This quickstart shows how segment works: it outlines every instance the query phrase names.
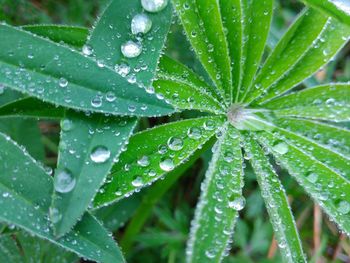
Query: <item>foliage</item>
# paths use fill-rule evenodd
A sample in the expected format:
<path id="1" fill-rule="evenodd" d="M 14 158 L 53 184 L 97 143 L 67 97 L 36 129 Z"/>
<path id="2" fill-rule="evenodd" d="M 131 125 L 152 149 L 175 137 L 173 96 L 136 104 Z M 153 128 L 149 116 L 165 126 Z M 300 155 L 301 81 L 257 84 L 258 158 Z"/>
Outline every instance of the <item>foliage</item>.
<path id="1" fill-rule="evenodd" d="M 306 257 L 284 184 L 294 184 L 284 178 L 289 173 L 307 194 L 314 200 L 346 236 L 350 234 L 350 132 L 347 126 L 350 121 L 350 84 L 330 81 L 315 85 L 314 75 L 322 68 L 331 65 L 350 38 L 350 7 L 346 1 L 304 1 L 307 5 L 282 36 L 276 36 L 273 0 L 229 1 L 141 0 L 127 1 L 111 0 L 89 31 L 83 27 L 52 25 L 12 26 L 0 23 L 0 115 L 2 119 L 0 130 L 0 219 L 4 224 L 0 233 L 0 257 L 10 257 L 13 263 L 31 260 L 43 262 L 48 253 L 58 258 L 55 262 L 74 262 L 78 258 L 64 249 L 86 259 L 101 262 L 125 262 L 122 249 L 129 258 L 138 253 L 131 244 L 136 240 L 150 251 L 149 260 L 154 262 L 152 251 L 160 246 L 168 246 L 161 256 L 172 262 L 185 259 L 189 262 L 248 262 L 247 255 L 238 253 L 237 258 L 229 257 L 233 235 L 238 247 L 244 251 L 247 241 L 243 238 L 251 229 L 238 219 L 247 202 L 247 217 L 254 218 L 264 201 L 282 258 L 285 262 L 306 262 Z M 187 238 L 187 222 L 191 215 L 189 205 L 183 204 L 176 209 L 174 220 L 165 199 L 162 207 L 154 211 L 162 227 L 153 227 L 143 234 L 138 234 L 149 217 L 155 204 L 161 200 L 185 171 L 194 167 L 201 157 L 211 161 L 191 181 L 190 195 L 195 195 L 196 185 L 202 180 L 199 198 Z M 162 52 L 173 20 L 175 11 L 196 58 L 187 66 Z M 55 170 L 43 166 L 40 162 L 47 162 L 37 125 L 36 118 L 60 122 L 59 144 L 44 136 L 44 144 L 57 159 L 50 164 Z M 257 218 L 251 231 L 260 242 L 270 227 Z M 115 233 L 132 217 L 124 233 L 120 248 L 105 228 Z M 252 176 L 256 178 L 261 194 L 255 192 L 246 199 L 244 191 L 250 191 Z M 34 239 L 27 232 L 52 243 L 38 242 L 36 249 L 29 245 Z M 181 39 L 181 35 L 171 32 L 168 43 L 170 47 L 174 37 Z M 253 244 L 252 249 L 259 253 L 267 248 Z M 173 53 L 179 58 L 186 56 L 172 47 Z M 141 189 L 153 185 L 147 192 Z M 187 239 L 187 249 L 182 248 Z"/>

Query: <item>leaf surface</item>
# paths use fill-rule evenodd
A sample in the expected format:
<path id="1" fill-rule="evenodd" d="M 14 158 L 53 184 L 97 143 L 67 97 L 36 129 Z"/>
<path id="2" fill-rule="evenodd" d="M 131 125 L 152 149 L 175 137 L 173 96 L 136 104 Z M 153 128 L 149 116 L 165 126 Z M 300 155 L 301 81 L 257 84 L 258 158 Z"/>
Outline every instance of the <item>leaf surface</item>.
<path id="1" fill-rule="evenodd" d="M 83 257 L 100 262 L 124 262 L 123 257 L 115 242 L 109 235 L 105 229 L 89 214 L 85 214 L 83 218 L 73 230 L 63 238 L 56 238 L 50 229 L 50 223 L 47 215 L 51 201 L 51 196 L 53 189 L 53 182 L 50 176 L 25 152 L 5 135 L 0 134 L 0 144 L 2 151 L 0 151 L 0 204 L 2 208 L 0 211 L 0 218 L 1 220 L 20 227 L 29 232 L 76 253 Z M 51 214 L 55 212 L 51 210 Z"/>
<path id="2" fill-rule="evenodd" d="M 187 161 L 187 158 L 193 154 L 197 149 L 203 145 L 214 135 L 216 131 L 222 124 L 222 117 L 217 116 L 215 117 L 206 117 L 195 119 L 190 119 L 171 123 L 156 127 L 139 133 L 131 137 L 126 151 L 122 153 L 117 164 L 113 168 L 111 174 L 107 179 L 107 183 L 103 187 L 95 199 L 95 206 L 99 206 L 107 204 L 129 196 L 133 193 L 161 178 L 181 164 Z"/>
<path id="3" fill-rule="evenodd" d="M 238 211 L 242 209 L 245 201 L 242 195 L 243 179 L 242 156 L 240 144 L 240 135 L 231 125 L 226 124 L 222 135 L 213 149 L 213 156 L 201 187 L 201 195 L 195 211 L 195 216 L 191 224 L 190 238 L 187 245 L 187 262 L 220 262 L 223 258 L 229 248 L 229 244 L 238 215 Z"/>

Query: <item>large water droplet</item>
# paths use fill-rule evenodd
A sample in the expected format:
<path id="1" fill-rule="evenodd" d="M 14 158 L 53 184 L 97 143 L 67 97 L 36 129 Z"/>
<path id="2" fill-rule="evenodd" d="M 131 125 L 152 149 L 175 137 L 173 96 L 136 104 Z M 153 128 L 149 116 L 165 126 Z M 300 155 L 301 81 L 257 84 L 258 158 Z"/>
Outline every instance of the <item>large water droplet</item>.
<path id="1" fill-rule="evenodd" d="M 150 162 L 149 157 L 147 156 L 143 156 L 137 161 L 138 165 L 140 165 L 141 167 L 145 167 L 149 166 Z"/>
<path id="2" fill-rule="evenodd" d="M 132 181 L 132 185 L 135 187 L 141 187 L 143 185 L 143 181 L 141 177 L 138 177 Z"/>
<path id="3" fill-rule="evenodd" d="M 90 155 L 91 160 L 95 163 L 103 163 L 107 161 L 110 158 L 111 154 L 111 153 L 108 148 L 107 148 L 103 146 L 96 146 L 92 151 Z"/>
<path id="4" fill-rule="evenodd" d="M 280 142 L 276 143 L 273 147 L 273 150 L 277 152 L 282 155 L 286 154 L 288 151 L 288 145 L 284 142 Z"/>
<path id="5" fill-rule="evenodd" d="M 72 130 L 74 125 L 72 121 L 68 119 L 65 119 L 61 121 L 61 128 L 62 130 L 67 132 L 68 131 Z"/>
<path id="6" fill-rule="evenodd" d="M 142 7 L 147 11 L 150 12 L 158 12 L 162 10 L 167 6 L 168 2 L 168 0 L 141 0 Z"/>
<path id="7" fill-rule="evenodd" d="M 101 97 L 98 96 L 94 97 L 91 101 L 91 105 L 96 108 L 98 108 L 102 106 L 102 101 Z"/>
<path id="8" fill-rule="evenodd" d="M 202 136 L 202 130 L 200 128 L 196 127 L 191 127 L 193 128 L 189 128 L 187 133 L 189 138 L 197 140 L 201 138 Z"/>
<path id="9" fill-rule="evenodd" d="M 160 164 L 160 168 L 164 171 L 167 172 L 172 171 L 175 167 L 173 160 L 169 158 L 168 158 L 161 160 Z"/>
<path id="10" fill-rule="evenodd" d="M 246 201 L 244 197 L 240 197 L 236 198 L 232 201 L 229 202 L 229 207 L 234 209 L 234 210 L 238 211 L 242 210 L 245 206 Z"/>
<path id="11" fill-rule="evenodd" d="M 130 72 L 130 67 L 129 65 L 125 63 L 123 63 L 115 65 L 115 71 L 120 75 L 124 77 L 128 75 Z"/>
<path id="12" fill-rule="evenodd" d="M 134 35 L 135 33 L 135 35 L 140 33 L 145 34 L 149 32 L 152 26 L 152 22 L 150 18 L 145 14 L 137 14 L 137 15 L 133 17 L 131 24 L 131 30 Z"/>
<path id="13" fill-rule="evenodd" d="M 142 47 L 140 43 L 137 43 L 133 41 L 128 41 L 121 46 L 121 51 L 124 56 L 128 58 L 134 58 L 140 55 L 142 51 Z"/>
<path id="14" fill-rule="evenodd" d="M 76 181 L 75 179 L 69 170 L 65 169 L 59 171 L 54 178 L 54 187 L 57 192 L 63 193 L 67 193 L 71 191 L 72 191 L 75 186 Z"/>
<path id="15" fill-rule="evenodd" d="M 93 48 L 92 47 L 88 45 L 84 45 L 82 49 L 83 54 L 87 56 L 91 56 L 93 52 Z"/>
<path id="16" fill-rule="evenodd" d="M 167 143 L 169 148 L 170 149 L 174 151 L 178 151 L 182 149 L 183 147 L 183 140 L 179 138 L 175 137 L 170 137 Z"/>
<path id="17" fill-rule="evenodd" d="M 59 79 L 59 86 L 63 88 L 66 87 L 67 87 L 68 83 L 68 81 L 64 78 L 63 77 Z"/>
<path id="18" fill-rule="evenodd" d="M 307 180 L 312 183 L 316 183 L 316 182 L 318 179 L 318 174 L 312 172 L 307 175 Z"/>
<path id="19" fill-rule="evenodd" d="M 348 214 L 350 211 L 350 204 L 346 201 L 341 201 L 338 205 L 337 210 L 339 213 L 344 214 Z"/>

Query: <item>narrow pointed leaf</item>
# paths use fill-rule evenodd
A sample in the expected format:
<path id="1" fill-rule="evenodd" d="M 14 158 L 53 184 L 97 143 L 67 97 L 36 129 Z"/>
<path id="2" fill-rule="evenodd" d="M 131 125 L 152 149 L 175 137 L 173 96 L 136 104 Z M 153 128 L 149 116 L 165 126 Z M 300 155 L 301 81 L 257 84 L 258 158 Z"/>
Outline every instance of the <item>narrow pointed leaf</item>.
<path id="1" fill-rule="evenodd" d="M 153 84 L 156 93 L 161 94 L 175 107 L 179 109 L 194 109 L 216 113 L 223 113 L 224 111 L 219 101 L 219 98 L 211 86 L 210 86 L 191 70 L 180 63 L 164 55 L 160 60 L 159 69 L 156 79 Z"/>
<path id="2" fill-rule="evenodd" d="M 172 20 L 172 8 L 170 1 L 164 9 L 158 12 L 153 13 L 145 12 L 141 6 L 141 1 L 128 1 L 112 0 L 102 14 L 96 25 L 92 34 L 89 38 L 88 44 L 93 50 L 92 55 L 95 55 L 107 65 L 113 67 L 118 64 L 126 63 L 130 68 L 130 72 L 129 77 L 136 77 L 136 81 L 144 86 L 148 87 L 151 83 L 154 77 L 157 64 L 167 36 Z M 141 13 L 145 13 L 152 22 L 152 26 L 149 32 L 144 35 L 140 44 L 142 44 L 142 53 L 138 56 L 134 58 L 128 58 L 124 57 L 121 51 L 121 46 L 130 40 L 136 41 L 136 36 L 131 33 L 131 23 L 134 16 Z"/>
<path id="3" fill-rule="evenodd" d="M 0 43 L 0 82 L 14 89 L 48 102 L 71 108 L 116 114 L 152 116 L 172 113 L 171 106 L 140 89 L 136 84 L 132 84 L 109 68 L 98 66 L 96 61 L 66 47 L 54 43 L 48 40 L 34 35 L 28 32 L 1 24 L 0 33 L 5 38 Z"/>
<path id="4" fill-rule="evenodd" d="M 313 140 L 319 144 L 321 144 L 326 147 L 345 156 L 350 157 L 350 130 L 328 124 L 309 120 L 298 119 L 292 118 L 280 118 L 276 124 L 281 127 L 298 134 Z"/>
<path id="5" fill-rule="evenodd" d="M 350 233 L 350 219 L 348 215 L 350 212 L 350 182 L 335 171 L 305 152 L 298 146 L 286 141 L 281 138 L 265 132 L 261 132 L 257 135 L 259 140 L 264 146 L 268 148 L 282 166 L 288 170 L 288 171 L 314 200 L 319 204 L 328 215 L 339 227 L 343 231 L 348 234 Z"/>
<path id="6" fill-rule="evenodd" d="M 243 101 L 245 96 L 250 90 L 253 79 L 260 64 L 265 48 L 271 24 L 273 11 L 273 0 L 257 0 L 249 1 L 245 0 L 242 5 L 243 21 L 243 49 L 242 56 L 239 61 L 242 65 L 242 77 L 239 90 L 236 96 L 236 101 Z M 235 43 L 231 43 L 231 45 L 235 45 Z"/>
<path id="7" fill-rule="evenodd" d="M 115 117 L 106 118 L 98 115 L 86 116 L 83 114 L 70 112 L 61 122 L 61 127 L 62 131 L 61 136 L 59 157 L 57 169 L 55 175 L 55 193 L 53 199 L 52 207 L 62 215 L 60 220 L 53 220 L 56 235 L 60 236 L 70 231 L 70 230 L 84 213 L 112 167 L 115 157 L 119 155 L 124 144 L 131 134 L 136 123 L 132 121 Z M 60 183 L 61 177 L 68 174 L 75 183 L 69 184 Z"/>
<path id="8" fill-rule="evenodd" d="M 199 59 L 213 81 L 216 85 L 221 95 L 228 103 L 231 95 L 231 85 L 232 87 L 230 64 L 231 64 L 228 52 L 228 48 L 222 23 L 221 18 L 219 2 L 214 0 L 203 1 L 199 0 L 190 1 L 180 0 L 173 0 L 175 8 L 187 35 Z"/>
<path id="9" fill-rule="evenodd" d="M 336 122 L 346 121 L 350 120 L 350 84 L 328 84 L 330 85 L 319 86 L 307 89 L 284 96 L 271 101 L 264 106 L 269 109 L 273 109 L 275 115 L 281 117 L 288 116 L 305 118 L 325 120 Z"/>
<path id="10" fill-rule="evenodd" d="M 313 9 L 304 9 L 301 13 L 295 20 L 288 30 L 280 40 L 266 61 L 258 75 L 255 81 L 252 93 L 248 95 L 248 99 L 255 98 L 260 95 L 274 83 L 276 82 L 284 76 L 288 70 L 301 60 L 312 46 L 314 42 L 321 34 L 328 20 L 327 16 Z M 313 22 L 317 20 L 317 24 Z"/>
<path id="11" fill-rule="evenodd" d="M 335 17 L 341 21 L 348 24 L 350 27 L 350 2 L 346 0 L 302 0 L 305 4 L 309 5 L 334 17 Z"/>
<path id="12" fill-rule="evenodd" d="M 22 29 L 33 33 L 40 36 L 46 37 L 55 42 L 60 43 L 64 43 L 76 47 L 82 47 L 86 42 L 88 35 L 88 29 L 83 27 L 72 26 L 62 25 L 45 25 L 39 24 L 41 25 L 29 25 L 21 27 Z"/>
<path id="13" fill-rule="evenodd" d="M 242 157 L 239 134 L 231 125 L 226 124 L 224 133 L 215 146 L 213 156 L 201 187 L 201 196 L 196 208 L 195 216 L 191 224 L 190 238 L 187 247 L 187 262 L 221 262 L 226 253 L 229 248 L 229 243 L 234 230 L 234 226 L 238 216 L 238 211 L 242 209 L 245 201 L 242 196 L 243 178 Z"/>
<path id="14" fill-rule="evenodd" d="M 64 117 L 66 109 L 62 107 L 57 106 L 47 103 L 35 98 L 29 97 L 25 98 L 22 98 L 6 104 L 0 107 L 0 117 L 28 117 L 32 118 L 53 119 L 60 119 Z"/>
<path id="15" fill-rule="evenodd" d="M 76 253 L 81 256 L 99 262 L 124 262 L 123 257 L 115 242 L 101 225 L 89 214 L 85 214 L 83 218 L 73 230 L 66 237 L 57 239 L 50 229 L 50 223 L 47 215 L 51 201 L 51 196 L 53 189 L 53 182 L 50 176 L 25 152 L 5 135 L 0 134 L 0 144 L 2 151 L 0 151 L 0 204 L 2 209 L 0 209 L 0 220 L 20 227 L 29 232 Z"/>
<path id="16" fill-rule="evenodd" d="M 103 187 L 95 199 L 95 206 L 99 206 L 107 204 L 128 196 L 134 192 L 152 183 L 174 169 L 174 168 L 187 161 L 187 158 L 193 154 L 197 149 L 203 145 L 214 135 L 216 131 L 223 123 L 222 117 L 207 117 L 195 119 L 191 119 L 167 124 L 150 129 L 137 134 L 131 137 L 129 142 L 127 151 L 122 153 L 117 164 L 113 168 L 111 174 L 107 179 L 107 183 Z"/>
<path id="17" fill-rule="evenodd" d="M 292 27 L 286 34 L 286 40 L 282 39 L 281 44 L 276 47 L 277 52 L 272 59 L 272 65 L 268 64 L 266 68 L 267 75 L 261 76 L 262 79 L 266 79 L 271 78 L 276 81 L 270 83 L 270 81 L 262 86 L 260 82 L 256 81 L 255 89 L 247 101 L 250 102 L 258 96 L 262 94 L 264 95 L 255 102 L 260 104 L 284 93 L 299 84 L 304 80 L 309 77 L 330 61 L 345 44 L 350 36 L 350 27 L 333 18 L 328 18 L 325 24 L 320 28 L 311 28 L 305 25 L 312 23 L 313 25 L 318 24 L 311 21 L 305 24 L 304 19 L 308 20 L 311 16 L 307 11 L 305 14 L 306 17 L 302 16 L 294 25 L 296 28 Z M 302 36 L 307 36 L 310 44 L 306 46 L 302 44 L 305 38 L 299 39 Z M 283 71 L 277 69 L 281 62 Z M 277 61 L 275 70 L 273 66 L 275 58 Z M 302 54 L 293 50 L 303 50 Z M 278 70 L 277 79 L 273 76 Z M 312 21 L 324 21 L 322 18 Z M 315 34 L 321 29 L 318 35 Z M 294 37 L 297 33 L 299 37 Z"/>
<path id="18" fill-rule="evenodd" d="M 269 214 L 272 225 L 279 244 L 280 251 L 286 262 L 306 262 L 298 232 L 288 200 L 283 186 L 268 159 L 263 151 L 256 141 L 251 137 L 245 136 L 245 148 L 250 155 L 250 160 L 257 178 L 266 207 Z"/>

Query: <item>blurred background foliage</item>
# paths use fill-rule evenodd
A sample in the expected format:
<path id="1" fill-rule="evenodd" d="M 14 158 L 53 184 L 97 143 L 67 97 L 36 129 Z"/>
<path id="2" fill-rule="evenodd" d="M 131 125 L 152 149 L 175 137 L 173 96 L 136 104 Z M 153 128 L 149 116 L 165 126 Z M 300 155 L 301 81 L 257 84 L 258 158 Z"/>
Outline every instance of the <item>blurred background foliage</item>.
<path id="1" fill-rule="evenodd" d="M 184 262 L 186 242 L 190 223 L 198 197 L 200 185 L 211 156 L 210 143 L 198 154 L 198 159 L 193 158 L 189 164 L 174 171 L 163 180 L 125 200 L 106 208 L 96 211 L 96 215 L 114 235 L 123 248 L 128 262 L 170 262 Z M 312 262 L 350 262 L 350 242 L 320 210 L 305 194 L 299 186 L 283 170 L 279 169 L 281 177 L 290 199 L 305 251 Z M 230 256 L 224 260 L 228 263 L 271 262 L 281 262 L 277 245 L 273 238 L 272 228 L 260 194 L 256 180 L 248 165 L 245 170 L 245 196 L 247 200 L 246 208 L 240 213 L 240 219 L 237 225 Z M 108 0 L 0 0 L 0 20 L 13 25 L 52 23 L 91 27 Z M 28 149 L 31 154 L 46 165 L 48 170 L 55 169 L 59 136 L 59 126 L 57 122 L 25 120 L 2 120 L 0 124 L 0 131 L 5 132 Z M 25 257 L 30 256 L 32 261 L 5 261 L 8 262 L 76 262 L 77 258 L 69 253 L 63 253 L 60 249 L 34 238 L 11 226 L 0 224 L 0 247 L 7 248 L 14 246 L 18 248 L 18 253 Z M 205 73 L 196 59 L 179 23 L 175 21 L 167 42 L 166 53 L 189 66 L 205 77 Z M 350 81 L 350 45 L 347 45 L 333 61 L 303 84 L 312 85 L 335 81 Z M 304 5 L 294 0 L 281 0 L 276 2 L 275 15 L 268 43 L 267 55 Z M 185 112 L 168 118 L 152 119 L 142 119 L 139 129 L 144 129 L 164 122 L 196 116 L 201 113 Z M 0 86 L 0 105 L 22 95 Z M 32 247 L 25 247 L 26 242 L 33 243 Z M 48 261 L 48 255 L 52 255 L 54 260 Z M 0 249 L 0 260 L 4 251 Z"/>

